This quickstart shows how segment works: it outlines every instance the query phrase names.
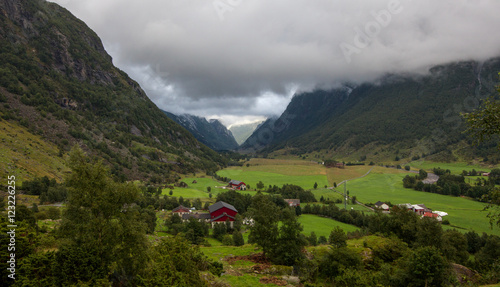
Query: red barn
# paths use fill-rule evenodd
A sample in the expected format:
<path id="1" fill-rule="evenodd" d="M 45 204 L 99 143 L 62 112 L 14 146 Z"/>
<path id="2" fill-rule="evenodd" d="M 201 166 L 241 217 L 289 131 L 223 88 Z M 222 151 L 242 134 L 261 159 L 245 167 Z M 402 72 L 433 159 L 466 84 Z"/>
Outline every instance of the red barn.
<path id="1" fill-rule="evenodd" d="M 238 212 L 235 207 L 229 204 L 222 201 L 220 201 L 210 206 L 209 205 L 210 219 L 212 223 L 212 224 L 217 223 L 226 222 L 226 220 L 230 220 L 232 226 L 235 219 L 235 217 Z"/>
<path id="2" fill-rule="evenodd" d="M 181 205 L 176 208 L 172 210 L 172 213 L 178 213 L 181 217 L 184 214 L 189 213 L 192 211 L 189 208 L 185 207 L 182 205 Z"/>
<path id="3" fill-rule="evenodd" d="M 231 180 L 228 185 L 228 187 L 235 189 L 242 190 L 246 190 L 246 184 L 243 182 L 235 180 Z"/>

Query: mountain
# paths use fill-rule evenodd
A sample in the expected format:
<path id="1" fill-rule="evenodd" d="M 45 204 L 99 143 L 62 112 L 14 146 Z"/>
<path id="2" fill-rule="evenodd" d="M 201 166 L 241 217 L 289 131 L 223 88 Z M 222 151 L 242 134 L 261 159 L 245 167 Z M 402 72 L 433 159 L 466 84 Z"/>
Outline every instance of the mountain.
<path id="1" fill-rule="evenodd" d="M 164 111 L 167 116 L 186 129 L 198 140 L 207 146 L 214 150 L 220 151 L 225 150 L 233 150 L 239 147 L 230 131 L 217 120 L 213 119 L 209 121 L 203 117 L 199 117 L 187 114 L 177 115 Z"/>
<path id="2" fill-rule="evenodd" d="M 61 179 L 66 169 L 63 156 L 75 143 L 81 146 L 90 154 L 102 158 L 110 167 L 113 174 L 121 180 L 150 179 L 154 182 L 174 181 L 178 173 L 188 173 L 198 170 L 214 170 L 225 164 L 222 157 L 199 142 L 187 131 L 169 118 L 151 102 L 139 85 L 124 72 L 113 66 L 112 59 L 105 50 L 98 36 L 82 22 L 65 9 L 53 3 L 37 0 L 0 0 L 0 126 L 2 141 L 0 157 L 1 162 L 0 175 L 16 174 L 21 182 L 23 178 L 44 175 Z"/>
<path id="3" fill-rule="evenodd" d="M 282 149 L 298 154 L 323 150 L 344 158 L 354 154 L 368 154 L 374 156 L 379 153 L 391 151 L 392 157 L 400 151 L 402 157 L 419 157 L 423 155 L 439 155 L 445 160 L 452 160 L 456 155 L 450 151 L 460 148 L 463 155 L 473 150 L 476 156 L 486 156 L 495 143 L 487 143 L 473 149 L 468 144 L 469 138 L 463 133 L 465 126 L 460 114 L 477 108 L 481 100 L 490 96 L 499 96 L 495 88 L 498 83 L 498 73 L 500 69 L 500 58 L 495 58 L 484 62 L 467 61 L 432 67 L 427 75 L 387 75 L 376 83 L 365 83 L 357 86 L 349 85 L 327 91 L 321 90 L 299 94 L 294 97 L 283 114 L 276 121 L 263 124 L 241 147 L 247 150 L 261 150 L 266 153 Z"/>
<path id="4" fill-rule="evenodd" d="M 233 135 L 236 141 L 239 145 L 243 144 L 253 133 L 264 121 L 258 121 L 252 123 L 246 124 L 232 125 L 229 129 L 229 130 Z"/>

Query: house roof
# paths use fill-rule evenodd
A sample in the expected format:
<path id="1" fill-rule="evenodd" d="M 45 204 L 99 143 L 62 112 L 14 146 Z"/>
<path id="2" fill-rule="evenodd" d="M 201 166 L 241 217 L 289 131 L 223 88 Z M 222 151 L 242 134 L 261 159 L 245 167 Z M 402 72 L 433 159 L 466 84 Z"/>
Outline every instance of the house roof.
<path id="1" fill-rule="evenodd" d="M 378 201 L 375 203 L 375 206 L 380 206 L 384 204 L 384 202 Z"/>
<path id="2" fill-rule="evenodd" d="M 283 200 L 289 204 L 300 204 L 300 199 L 285 199 Z"/>
<path id="3" fill-rule="evenodd" d="M 434 213 L 430 212 L 425 212 L 423 215 L 423 216 L 428 217 L 436 218 L 439 217 L 439 214 Z"/>
<path id="4" fill-rule="evenodd" d="M 212 221 L 215 221 L 225 216 L 226 216 L 234 220 L 236 218 L 232 216 L 231 216 L 226 213 L 224 213 L 212 219 Z"/>
<path id="5" fill-rule="evenodd" d="M 236 185 L 245 184 L 243 182 L 235 180 L 232 180 L 228 183 L 232 185 Z"/>
<path id="6" fill-rule="evenodd" d="M 177 207 L 172 210 L 172 212 L 176 212 L 180 210 L 187 210 L 189 211 L 190 209 L 186 207 L 185 207 L 182 205 L 181 205 Z"/>
<path id="7" fill-rule="evenodd" d="M 426 204 L 416 204 L 426 210 L 430 210 L 424 205 Z"/>
<path id="8" fill-rule="evenodd" d="M 209 206 L 209 212 L 212 213 L 224 207 L 225 207 L 236 212 L 238 212 L 235 207 L 225 202 L 221 201 L 219 201 L 214 204 Z"/>
<path id="9" fill-rule="evenodd" d="M 424 210 L 425 208 L 419 205 L 412 205 L 413 209 L 418 210 Z"/>

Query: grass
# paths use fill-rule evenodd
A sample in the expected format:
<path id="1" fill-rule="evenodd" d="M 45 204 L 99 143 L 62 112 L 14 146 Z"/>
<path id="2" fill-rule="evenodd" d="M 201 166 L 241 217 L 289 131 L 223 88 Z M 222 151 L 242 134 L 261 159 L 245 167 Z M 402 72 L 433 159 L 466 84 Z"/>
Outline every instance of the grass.
<path id="1" fill-rule="evenodd" d="M 357 178 L 362 176 L 368 172 L 372 167 L 373 166 L 346 166 L 346 167 L 342 169 L 336 168 L 327 168 L 327 174 L 328 182 L 330 183 L 330 187 L 334 185 L 334 183 L 340 184 L 340 182 Z"/>
<path id="2" fill-rule="evenodd" d="M 317 237 L 324 236 L 328 238 L 332 229 L 337 226 L 341 228 L 346 232 L 352 232 L 360 229 L 355 226 L 339 222 L 332 219 L 322 217 L 308 214 L 304 214 L 299 217 L 299 221 L 302 225 L 304 229 L 302 233 L 308 236 L 314 231 Z"/>
<path id="3" fill-rule="evenodd" d="M 412 189 L 403 188 L 402 180 L 406 173 L 394 174 L 384 174 L 376 172 L 365 177 L 348 183 L 348 188 L 351 196 L 356 195 L 358 200 L 365 203 L 381 201 L 389 201 L 394 204 L 404 203 L 421 204 L 425 204 L 429 209 L 447 212 L 449 215 L 444 218 L 449 220 L 452 225 L 459 228 L 463 232 L 472 230 L 480 233 L 485 232 L 491 234 L 500 235 L 500 231 L 498 228 L 490 229 L 487 212 L 483 211 L 486 204 L 464 198 L 436 194 L 416 191 Z"/>
<path id="4" fill-rule="evenodd" d="M 459 163 L 461 162 L 453 163 L 438 163 L 422 160 L 409 163 L 410 166 L 416 169 L 422 169 L 430 171 L 434 168 L 440 167 L 442 169 L 448 169 L 454 174 L 461 174 L 463 170 L 470 171 L 474 169 L 477 171 L 485 171 L 489 172 L 494 167 L 490 166 L 482 166 L 477 164 Z"/>
<path id="5" fill-rule="evenodd" d="M 16 184 L 21 184 L 22 180 L 31 179 L 36 176 L 39 177 L 47 176 L 50 178 L 54 178 L 60 182 L 63 178 L 63 173 L 67 170 L 64 158 L 58 156 L 59 151 L 56 145 L 46 142 L 40 136 L 31 134 L 26 128 L 1 119 L 0 122 L 0 175 L 4 178 L 10 175 L 16 175 Z"/>
<path id="6" fill-rule="evenodd" d="M 274 185 L 281 186 L 285 184 L 294 184 L 300 186 L 305 189 L 311 189 L 316 182 L 320 186 L 328 185 L 326 175 L 317 174 L 315 175 L 299 175 L 293 176 L 281 173 L 279 173 L 277 169 L 276 172 L 272 172 L 267 168 L 264 167 L 262 171 L 243 167 L 231 167 L 218 172 L 219 176 L 225 177 L 236 180 L 243 181 L 252 188 L 255 188 L 258 182 L 262 181 L 266 187 L 270 185 Z M 292 169 L 298 167 L 292 165 Z M 297 171 L 302 169 L 304 167 L 300 167 Z"/>
<path id="7" fill-rule="evenodd" d="M 254 245 L 246 244 L 242 246 L 224 246 L 220 245 L 208 247 L 200 247 L 200 250 L 209 258 L 216 261 L 220 261 L 224 258 L 228 256 L 243 256 L 250 255 L 256 253 L 261 252 L 261 249 Z M 210 244 L 213 242 L 209 240 Z M 213 240 L 218 242 L 217 240 L 213 239 Z"/>

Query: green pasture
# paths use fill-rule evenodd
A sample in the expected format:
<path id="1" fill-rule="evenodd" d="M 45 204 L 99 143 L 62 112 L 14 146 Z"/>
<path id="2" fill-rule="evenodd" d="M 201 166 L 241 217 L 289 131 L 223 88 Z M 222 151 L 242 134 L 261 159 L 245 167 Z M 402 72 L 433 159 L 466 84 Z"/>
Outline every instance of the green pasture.
<path id="1" fill-rule="evenodd" d="M 254 170 L 261 167 L 259 165 L 253 169 L 242 167 L 232 167 L 217 172 L 218 175 L 235 180 L 243 181 L 253 189 L 255 189 L 258 182 L 262 181 L 266 187 L 273 185 L 281 186 L 285 184 L 294 184 L 300 186 L 305 189 L 312 189 L 315 183 L 318 183 L 319 188 L 329 184 L 326 175 L 327 174 L 303 175 L 289 175 L 281 173 L 278 168 L 275 172 Z M 293 169 L 302 170 L 304 166 L 296 165 L 283 168 L 288 174 L 292 168 Z M 269 169 L 265 166 L 262 166 L 262 169 Z"/>
<path id="2" fill-rule="evenodd" d="M 225 257 L 232 256 L 244 256 L 256 253 L 263 251 L 255 245 L 246 244 L 242 246 L 223 246 L 219 244 L 217 245 L 214 241 L 219 242 L 214 239 L 213 240 L 209 239 L 209 243 L 214 243 L 213 246 L 207 247 L 201 246 L 200 249 L 207 257 L 213 260 L 221 262 Z"/>
<path id="3" fill-rule="evenodd" d="M 405 174 L 383 174 L 373 173 L 363 178 L 350 181 L 347 186 L 351 196 L 357 196 L 358 200 L 365 203 L 381 201 L 389 201 L 393 204 L 407 203 L 416 204 L 425 204 L 429 209 L 447 212 L 449 215 L 443 218 L 449 220 L 452 226 L 459 228 L 462 232 L 473 230 L 479 233 L 485 232 L 491 234 L 500 235 L 500 228 L 490 229 L 489 220 L 486 216 L 488 211 L 483 211 L 486 204 L 464 198 L 436 194 L 416 191 L 412 189 L 407 189 L 403 187 L 402 180 Z"/>
<path id="4" fill-rule="evenodd" d="M 336 221 L 332 219 L 322 217 L 314 215 L 306 214 L 302 214 L 298 219 L 301 224 L 302 224 L 303 228 L 303 234 L 308 236 L 314 231 L 317 237 L 322 236 L 329 237 L 331 231 L 337 226 L 341 228 L 346 232 L 352 232 L 358 230 L 359 228 L 355 226 Z"/>
<path id="5" fill-rule="evenodd" d="M 484 171 L 488 172 L 495 167 L 482 166 L 478 164 L 470 164 L 462 162 L 450 163 L 439 163 L 421 160 L 417 161 L 411 162 L 408 164 L 415 169 L 423 169 L 429 171 L 435 168 L 439 167 L 442 169 L 448 169 L 454 174 L 461 174 L 463 170 L 470 171 L 474 169 L 477 171 Z"/>
<path id="6" fill-rule="evenodd" d="M 329 200 L 327 199 L 334 201 L 337 199 L 341 199 L 342 201 L 343 196 L 337 192 L 331 189 L 319 188 L 317 189 L 312 189 L 311 191 L 314 195 L 317 200 L 319 201 L 322 195 L 325 200 Z"/>

